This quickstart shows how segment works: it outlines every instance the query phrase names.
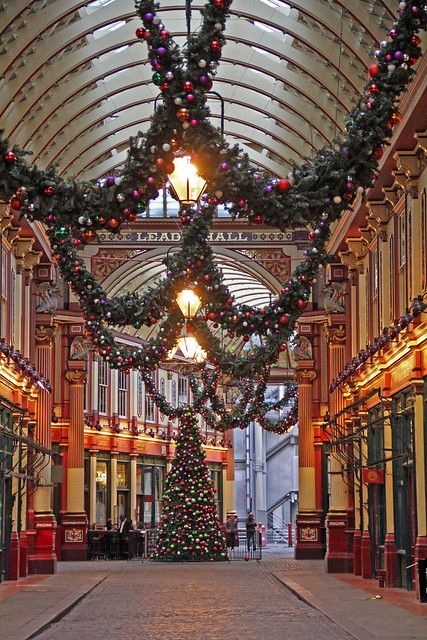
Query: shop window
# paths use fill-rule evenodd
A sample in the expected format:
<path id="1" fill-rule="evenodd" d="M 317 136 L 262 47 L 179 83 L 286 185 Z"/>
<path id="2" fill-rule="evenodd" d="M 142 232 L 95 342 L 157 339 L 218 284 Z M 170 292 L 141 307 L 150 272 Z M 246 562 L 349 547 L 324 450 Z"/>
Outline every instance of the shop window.
<path id="1" fill-rule="evenodd" d="M 120 417 L 127 417 L 128 411 L 127 407 L 128 403 L 128 390 L 129 376 L 119 369 L 118 374 L 118 412 Z"/>
<path id="2" fill-rule="evenodd" d="M 172 380 L 171 385 L 171 401 L 172 407 L 176 407 L 177 405 L 177 388 L 176 381 L 174 380 Z"/>
<path id="3" fill-rule="evenodd" d="M 143 464 L 143 472 L 142 484 L 143 488 L 142 503 L 142 516 L 144 528 L 148 528 L 156 526 L 160 522 L 165 470 L 164 467 L 156 464 L 151 465 Z"/>
<path id="4" fill-rule="evenodd" d="M 398 559 L 398 585 L 409 590 L 414 588 L 415 580 L 415 573 L 414 569 L 415 557 L 416 515 L 414 465 L 414 398 L 410 389 L 393 397 L 392 410 L 392 434 L 394 502 L 395 533 Z"/>
<path id="5" fill-rule="evenodd" d="M 97 461 L 96 476 L 96 524 L 105 525 L 107 520 L 107 502 L 108 470 L 108 465 L 106 461 Z"/>
<path id="6" fill-rule="evenodd" d="M 107 406 L 108 374 L 108 366 L 107 362 L 100 358 L 98 358 L 98 410 L 100 414 L 107 414 Z"/>
<path id="7" fill-rule="evenodd" d="M 129 462 L 118 462 L 117 465 L 116 479 L 117 495 L 117 516 L 119 522 L 121 516 L 130 517 L 129 492 Z"/>
<path id="8" fill-rule="evenodd" d="M 145 398 L 145 418 L 146 422 L 154 422 L 154 402 L 153 400 L 148 393 L 146 393 Z"/>
<path id="9" fill-rule="evenodd" d="M 368 483 L 368 496 L 369 530 L 371 542 L 371 549 L 372 569 L 373 575 L 378 576 L 378 571 L 384 568 L 384 546 L 386 530 L 386 500 L 384 482 L 384 475 L 385 469 L 384 460 L 385 456 L 384 447 L 384 421 L 383 410 L 382 405 L 372 409 L 368 414 L 367 421 L 368 427 L 367 431 L 368 447 L 368 468 L 377 472 L 376 481 Z"/>
<path id="10" fill-rule="evenodd" d="M 388 322 L 383 324 L 391 324 L 395 316 L 395 305 L 396 307 L 395 298 L 395 256 L 394 237 L 395 236 L 391 235 L 389 241 L 389 252 L 390 258 L 389 271 L 390 293 L 390 306 Z"/>
<path id="11" fill-rule="evenodd" d="M 84 463 L 84 509 L 87 516 L 89 516 L 90 502 L 90 460 L 85 454 Z M 94 524 L 89 522 L 89 526 L 93 526 L 91 525 Z"/>
<path id="12" fill-rule="evenodd" d="M 215 492 L 214 500 L 216 505 L 217 511 L 221 521 L 223 520 L 222 497 L 223 492 L 222 479 L 222 465 L 218 464 L 208 464 L 209 471 Z"/>
<path id="13" fill-rule="evenodd" d="M 407 305 L 407 294 L 408 290 L 407 283 L 407 221 L 406 212 L 403 212 L 398 219 L 398 253 L 399 275 L 398 285 L 399 297 L 399 306 L 398 313 L 400 314 L 404 313 Z"/>
<path id="14" fill-rule="evenodd" d="M 188 404 L 188 379 L 184 377 L 179 377 L 178 382 L 178 398 L 179 406 L 181 407 L 187 404 Z"/>
<path id="15" fill-rule="evenodd" d="M 118 489 L 124 488 L 128 489 L 128 464 L 126 463 L 117 463 L 117 478 L 116 480 Z"/>

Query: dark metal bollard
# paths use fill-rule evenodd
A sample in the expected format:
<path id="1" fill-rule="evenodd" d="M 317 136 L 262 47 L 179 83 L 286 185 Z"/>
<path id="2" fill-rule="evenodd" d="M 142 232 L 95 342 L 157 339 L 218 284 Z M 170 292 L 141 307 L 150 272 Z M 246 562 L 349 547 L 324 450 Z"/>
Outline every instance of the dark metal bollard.
<path id="1" fill-rule="evenodd" d="M 427 559 L 419 559 L 418 562 L 418 572 L 419 586 L 420 602 L 427 602 Z"/>

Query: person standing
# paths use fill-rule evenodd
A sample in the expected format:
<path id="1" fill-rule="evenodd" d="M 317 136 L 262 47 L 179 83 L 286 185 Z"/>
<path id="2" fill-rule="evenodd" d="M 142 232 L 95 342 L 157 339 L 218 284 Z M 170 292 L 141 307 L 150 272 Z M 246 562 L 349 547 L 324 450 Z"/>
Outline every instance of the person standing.
<path id="1" fill-rule="evenodd" d="M 132 528 L 132 521 L 128 519 L 123 515 L 121 515 L 120 518 L 119 530 L 120 538 L 120 554 L 121 558 L 124 558 L 128 551 L 129 532 Z"/>
<path id="2" fill-rule="evenodd" d="M 251 549 L 255 551 L 256 549 L 256 541 L 255 536 L 257 525 L 253 513 L 249 511 L 246 523 L 247 550 L 250 551 Z"/>
<path id="3" fill-rule="evenodd" d="M 226 522 L 226 540 L 227 548 L 231 548 L 233 550 L 235 546 L 236 539 L 238 531 L 238 519 L 236 514 L 229 514 L 228 518 Z"/>

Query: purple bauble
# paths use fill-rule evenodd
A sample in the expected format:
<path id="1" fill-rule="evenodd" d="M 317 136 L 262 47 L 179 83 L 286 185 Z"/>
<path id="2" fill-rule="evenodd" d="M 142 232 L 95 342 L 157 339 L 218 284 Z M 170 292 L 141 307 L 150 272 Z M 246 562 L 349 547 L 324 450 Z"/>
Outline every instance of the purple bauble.
<path id="1" fill-rule="evenodd" d="M 227 170 L 229 167 L 228 163 L 226 162 L 224 162 L 220 164 L 220 168 L 223 170 Z"/>
<path id="2" fill-rule="evenodd" d="M 400 51 L 396 51 L 394 55 L 394 58 L 397 60 L 399 60 L 403 59 L 404 55 L 404 53 Z"/>
<path id="3" fill-rule="evenodd" d="M 153 21 L 154 15 L 150 12 L 146 12 L 148 13 L 144 14 L 143 19 L 144 22 L 148 22 L 149 23 Z"/>
<path id="4" fill-rule="evenodd" d="M 268 184 L 270 185 L 266 185 L 265 190 L 265 191 L 270 192 L 272 192 L 273 188 L 272 185 Z"/>
<path id="5" fill-rule="evenodd" d="M 106 180 L 106 184 L 109 186 L 111 186 L 115 185 L 116 178 L 114 177 L 116 176 L 108 176 Z"/>
<path id="6" fill-rule="evenodd" d="M 348 146 L 344 146 L 343 148 L 342 146 L 342 155 L 346 156 L 344 157 L 349 157 L 351 155 L 351 151 L 349 147 Z"/>
<path id="7" fill-rule="evenodd" d="M 161 47 L 157 48 L 157 54 L 160 56 L 165 56 L 167 52 L 166 48 L 164 47 Z"/>

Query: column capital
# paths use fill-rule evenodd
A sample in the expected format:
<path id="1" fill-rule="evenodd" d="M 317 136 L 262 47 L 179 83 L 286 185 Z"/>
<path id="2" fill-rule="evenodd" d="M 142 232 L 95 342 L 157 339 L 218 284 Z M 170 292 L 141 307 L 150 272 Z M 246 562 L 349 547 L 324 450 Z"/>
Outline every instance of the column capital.
<path id="1" fill-rule="evenodd" d="M 415 395 L 419 395 L 423 396 L 424 394 L 424 381 L 422 380 L 417 380 L 412 383 L 413 393 Z"/>
<path id="2" fill-rule="evenodd" d="M 20 274 L 25 267 L 25 256 L 31 251 L 35 241 L 35 237 L 23 237 L 19 234 L 13 239 L 12 243 L 13 253 L 15 257 L 16 263 L 16 271 Z"/>
<path id="3" fill-rule="evenodd" d="M 316 371 L 313 369 L 298 369 L 295 373 L 295 377 L 298 385 L 311 385 L 316 378 Z"/>
<path id="4" fill-rule="evenodd" d="M 344 325 L 340 324 L 341 325 L 324 325 L 324 329 L 328 342 L 330 346 L 343 346 L 346 340 L 346 330 Z"/>
<path id="5" fill-rule="evenodd" d="M 409 180 L 419 177 L 427 165 L 427 151 L 420 145 L 412 151 L 406 150 L 398 150 L 394 155 L 394 157 L 398 171 L 404 173 Z"/>
<path id="6" fill-rule="evenodd" d="M 13 216 L 10 211 L 10 208 L 7 203 L 0 202 L 0 234 L 3 234 L 5 230 L 9 228 L 12 224 Z"/>
<path id="7" fill-rule="evenodd" d="M 86 384 L 87 378 L 87 372 L 83 369 L 73 369 L 65 371 L 65 377 L 67 381 L 68 381 L 70 385 L 83 386 Z"/>
<path id="8" fill-rule="evenodd" d="M 364 273 L 364 259 L 367 253 L 368 249 L 368 244 L 365 238 L 358 236 L 360 237 L 355 237 L 347 238 L 346 242 L 348 249 L 348 253 L 350 256 L 354 256 L 355 266 L 358 273 Z"/>
<path id="9" fill-rule="evenodd" d="M 35 329 L 35 333 L 36 343 L 38 346 L 51 344 L 54 340 L 56 336 L 57 332 L 57 325 L 37 325 Z"/>

